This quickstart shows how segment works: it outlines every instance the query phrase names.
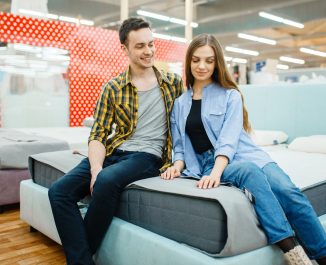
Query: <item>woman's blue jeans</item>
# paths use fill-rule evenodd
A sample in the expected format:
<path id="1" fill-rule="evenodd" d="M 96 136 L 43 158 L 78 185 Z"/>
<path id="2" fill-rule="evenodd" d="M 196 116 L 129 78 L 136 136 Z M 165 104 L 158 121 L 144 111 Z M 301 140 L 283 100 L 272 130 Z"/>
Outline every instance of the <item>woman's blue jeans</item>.
<path id="1" fill-rule="evenodd" d="M 273 244 L 288 237 L 294 236 L 294 231 L 296 237 L 304 247 L 311 259 L 317 259 L 326 256 L 326 234 L 316 214 L 307 198 L 301 192 L 292 182 L 287 174 L 275 163 L 269 163 L 261 169 L 253 163 L 247 162 L 243 163 L 235 162 L 228 165 L 225 169 L 221 178 L 221 182 L 231 183 L 240 189 L 249 191 L 255 198 L 254 206 L 257 216 L 270 244 Z M 200 155 L 196 155 L 201 164 L 203 175 L 209 175 L 214 165 L 214 151 L 210 150 Z"/>

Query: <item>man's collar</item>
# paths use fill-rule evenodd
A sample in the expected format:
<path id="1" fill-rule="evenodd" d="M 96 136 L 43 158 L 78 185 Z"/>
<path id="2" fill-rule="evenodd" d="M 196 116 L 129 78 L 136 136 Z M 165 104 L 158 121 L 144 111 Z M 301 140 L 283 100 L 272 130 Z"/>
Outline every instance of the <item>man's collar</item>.
<path id="1" fill-rule="evenodd" d="M 132 83 L 131 73 L 130 64 L 127 69 L 124 73 L 122 77 L 121 83 L 121 87 L 124 87 L 129 84 L 133 84 Z M 166 75 L 161 72 L 154 66 L 153 65 L 153 69 L 158 81 L 159 85 L 162 86 L 162 83 L 163 81 L 169 84 L 170 84 L 170 82 L 167 77 Z"/>

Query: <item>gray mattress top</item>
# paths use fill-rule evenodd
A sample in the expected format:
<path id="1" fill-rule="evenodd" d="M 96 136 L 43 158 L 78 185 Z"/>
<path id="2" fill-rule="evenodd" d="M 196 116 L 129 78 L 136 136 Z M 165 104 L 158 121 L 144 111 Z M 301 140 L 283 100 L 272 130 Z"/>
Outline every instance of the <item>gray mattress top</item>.
<path id="1" fill-rule="evenodd" d="M 57 139 L 29 134 L 14 130 L 15 129 L 0 129 L 0 169 L 5 169 L 12 168 L 23 169 L 28 167 L 28 157 L 31 155 L 40 153 L 45 152 L 49 152 L 69 149 L 69 146 L 67 142 Z"/>

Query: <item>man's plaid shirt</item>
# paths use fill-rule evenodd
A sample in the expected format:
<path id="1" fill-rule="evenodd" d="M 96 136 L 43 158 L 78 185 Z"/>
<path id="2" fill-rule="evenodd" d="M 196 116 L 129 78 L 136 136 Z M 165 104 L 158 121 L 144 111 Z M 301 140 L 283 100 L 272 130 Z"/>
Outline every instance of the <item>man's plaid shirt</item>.
<path id="1" fill-rule="evenodd" d="M 106 155 L 110 155 L 113 151 L 130 137 L 133 133 L 136 127 L 138 116 L 138 96 L 136 87 L 131 82 L 130 70 L 128 69 L 127 70 L 108 82 L 103 88 L 96 105 L 94 113 L 94 123 L 88 141 L 97 140 L 101 142 L 106 148 Z M 163 158 L 164 165 L 161 170 L 163 170 L 170 165 L 172 152 L 172 141 L 170 127 L 170 115 L 173 105 L 175 99 L 183 93 L 183 85 L 181 77 L 175 74 L 171 73 L 164 74 L 153 67 L 155 73 L 158 81 L 165 104 L 167 124 L 168 128 L 166 144 L 163 151 Z M 107 137 L 112 133 L 112 124 L 116 124 L 115 134 L 111 137 Z"/>

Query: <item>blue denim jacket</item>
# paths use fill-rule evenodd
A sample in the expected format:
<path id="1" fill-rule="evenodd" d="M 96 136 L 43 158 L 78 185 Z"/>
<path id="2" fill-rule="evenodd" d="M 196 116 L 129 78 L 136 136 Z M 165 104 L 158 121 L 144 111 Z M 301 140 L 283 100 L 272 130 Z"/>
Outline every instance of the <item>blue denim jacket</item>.
<path id="1" fill-rule="evenodd" d="M 243 128 L 243 117 L 242 102 L 240 93 L 234 89 L 225 89 L 214 83 L 203 88 L 201 115 L 203 124 L 207 134 L 215 150 L 214 157 L 221 155 L 228 157 L 229 163 L 240 162 L 252 162 L 256 164 L 261 168 L 265 166 L 268 162 L 273 162 L 269 155 L 254 144 L 250 137 Z M 190 139 L 185 131 L 186 122 L 191 108 L 193 91 L 189 89 L 177 99 L 176 98 L 171 116 L 171 128 L 172 132 L 174 156 L 173 161 L 182 160 L 185 162 L 186 168 L 182 173 L 187 176 L 200 177 L 202 170 L 191 143 Z"/>

